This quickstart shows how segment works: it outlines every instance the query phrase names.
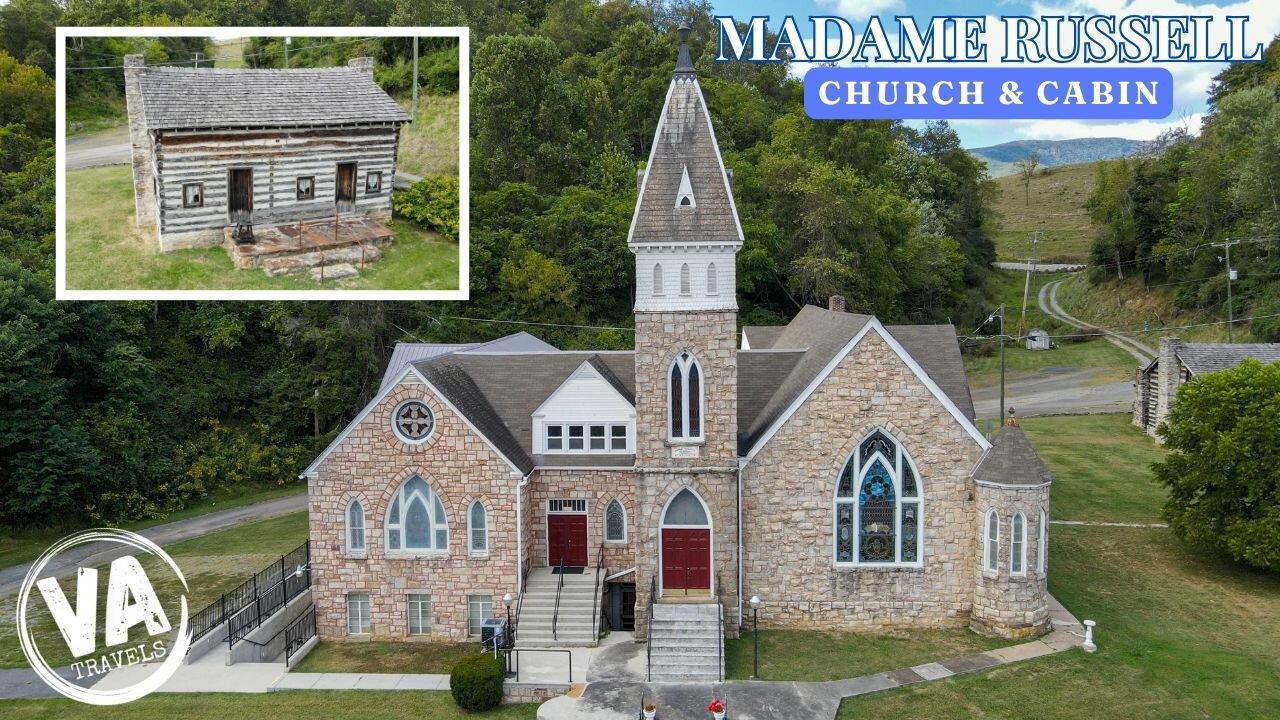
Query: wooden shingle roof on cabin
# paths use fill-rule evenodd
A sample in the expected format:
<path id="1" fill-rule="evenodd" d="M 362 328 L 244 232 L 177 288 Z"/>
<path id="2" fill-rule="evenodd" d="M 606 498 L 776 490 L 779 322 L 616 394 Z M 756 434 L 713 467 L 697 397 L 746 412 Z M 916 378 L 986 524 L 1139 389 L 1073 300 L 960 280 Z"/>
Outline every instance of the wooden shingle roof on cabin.
<path id="1" fill-rule="evenodd" d="M 351 67 L 276 69 L 234 69 L 165 67 L 149 66 L 140 75 L 147 128 L 153 130 L 195 128 L 218 128 L 334 125 L 368 123 L 407 122 L 412 119 L 374 80 L 368 70 Z"/>
<path id="2" fill-rule="evenodd" d="M 1247 359 L 1254 359 L 1264 364 L 1280 362 L 1280 343 L 1229 344 L 1225 343 L 1185 343 L 1178 348 L 1177 355 L 1182 364 L 1194 375 L 1198 375 L 1235 368 Z"/>

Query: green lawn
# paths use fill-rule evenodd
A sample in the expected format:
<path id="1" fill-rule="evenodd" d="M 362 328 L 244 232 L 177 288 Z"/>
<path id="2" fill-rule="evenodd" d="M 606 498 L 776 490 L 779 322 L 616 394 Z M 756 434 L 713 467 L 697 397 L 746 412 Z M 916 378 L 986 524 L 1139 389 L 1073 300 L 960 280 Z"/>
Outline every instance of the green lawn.
<path id="1" fill-rule="evenodd" d="M 320 283 L 305 273 L 272 278 L 259 270 L 236 270 L 222 247 L 160 253 L 156 238 L 141 236 L 133 225 L 132 183 L 128 165 L 68 171 L 66 192 L 76 201 L 67 203 L 66 262 L 68 289 L 128 289 L 329 290 L 362 289 L 447 290 L 459 287 L 459 245 L 411 222 L 397 218 L 390 223 L 396 239 L 385 251 L 381 260 L 367 267 L 357 278 Z"/>
<path id="2" fill-rule="evenodd" d="M 399 170 L 416 175 L 457 175 L 459 170 L 459 95 L 439 96 L 420 94 L 418 113 L 413 122 L 402 127 L 397 165 Z M 405 96 L 398 99 L 407 110 L 411 107 L 411 97 Z"/>
<path id="3" fill-rule="evenodd" d="M 121 525 L 122 529 L 137 530 L 218 511 L 266 501 L 306 492 L 306 485 L 302 483 L 292 483 L 288 485 L 257 488 L 220 489 L 210 493 L 180 510 L 175 511 L 161 518 L 150 519 Z M 7 567 L 32 561 L 57 540 L 86 526 L 75 526 L 14 530 L 8 529 L 0 530 L 0 567 Z"/>
<path id="4" fill-rule="evenodd" d="M 1251 571 L 1185 548 L 1167 530 L 1063 526 L 1051 528 L 1049 584 L 1051 592 L 1080 618 L 1097 620 L 1097 655 L 1073 651 L 952 679 L 844 701 L 839 717 L 849 720 L 869 717 L 1074 719 L 1086 716 L 1135 719 L 1271 718 L 1280 716 L 1280 576 Z M 1162 494 L 1151 482 L 1148 464 L 1161 452 L 1121 416 L 1102 418 L 1048 418 L 1023 421 L 1026 431 L 1056 474 L 1052 516 L 1104 520 L 1157 520 Z"/>
<path id="5" fill-rule="evenodd" d="M 897 669 L 937 660 L 980 652 L 1012 644 L 1011 641 L 983 637 L 967 629 L 958 629 L 867 634 L 845 633 L 819 633 L 799 631 L 761 629 L 759 641 L 760 678 L 767 680 L 823 681 L 841 679 Z M 753 638 L 750 630 L 735 640 L 727 640 L 725 646 L 726 678 L 731 679 L 748 679 L 753 671 Z"/>
<path id="6" fill-rule="evenodd" d="M 487 713 L 465 712 L 458 709 L 449 692 L 377 691 L 293 691 L 261 694 L 153 694 L 137 701 L 114 707 L 97 707 L 66 700 L 38 700 L 0 701 L 0 711 L 7 720 L 44 720 L 50 718 L 69 720 L 167 720 L 178 717 L 206 720 L 245 720 L 249 718 L 270 718 L 274 720 L 313 719 L 338 720 L 365 720 L 376 717 L 380 720 L 461 720 L 467 718 L 491 718 L 497 720 L 533 720 L 538 706 L 531 704 L 506 705 Z"/>
<path id="7" fill-rule="evenodd" d="M 292 672 L 335 673 L 381 673 L 392 672 L 438 674 L 448 674 L 456 663 L 463 658 L 479 652 L 479 645 L 475 643 L 452 644 L 454 643 L 356 642 L 348 643 L 321 641 Z"/>
<path id="8" fill-rule="evenodd" d="M 197 538 L 166 546 L 166 550 L 183 571 L 188 585 L 188 612 L 195 613 L 220 596 L 296 547 L 308 537 L 307 512 L 298 512 L 265 520 L 248 523 Z M 28 606 L 36 642 L 47 660 L 56 667 L 73 661 L 42 599 L 36 594 L 31 597 Z M 16 599 L 15 593 L 0 603 L 0 667 L 28 667 L 17 640 L 15 623 Z M 145 558 L 142 562 L 160 598 L 176 599 L 180 592 L 180 583 L 153 558 Z M 169 618 L 176 626 L 178 606 L 176 601 L 163 603 Z M 68 597 L 75 593 L 73 579 L 64 575 L 61 582 Z M 103 567 L 99 573 L 99 590 L 105 589 L 108 574 Z M 99 630 L 101 634 L 102 620 L 100 615 Z"/>
<path id="9" fill-rule="evenodd" d="M 998 259 L 1004 261 L 1022 261 L 1032 252 L 1031 239 L 1034 231 L 1040 231 L 1040 240 L 1035 250 L 1043 262 L 1087 262 L 1093 241 L 1097 233 L 1084 205 L 1094 186 L 1095 166 L 1092 162 L 1041 169 L 1031 181 L 1028 204 L 1021 179 L 1014 175 L 996 178 L 997 189 L 993 208 L 997 217 L 997 230 L 994 237 Z"/>

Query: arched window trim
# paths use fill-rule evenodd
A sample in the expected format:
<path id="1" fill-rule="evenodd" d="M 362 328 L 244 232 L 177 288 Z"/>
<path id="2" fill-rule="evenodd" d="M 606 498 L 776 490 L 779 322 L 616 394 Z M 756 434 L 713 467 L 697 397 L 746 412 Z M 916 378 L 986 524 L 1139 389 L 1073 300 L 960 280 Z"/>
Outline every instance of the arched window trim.
<path id="1" fill-rule="evenodd" d="M 653 285 L 652 294 L 655 296 L 660 296 L 664 295 L 664 286 L 663 269 L 661 263 L 655 263 L 653 267 Z"/>
<path id="2" fill-rule="evenodd" d="M 1015 576 L 1025 576 L 1027 572 L 1026 567 L 1027 552 L 1026 547 L 1026 517 L 1020 512 L 1015 512 L 1011 519 L 1010 542 L 1010 575 Z"/>
<path id="3" fill-rule="evenodd" d="M 704 439 L 705 417 L 705 397 L 706 377 L 696 356 L 691 350 L 681 350 L 673 359 L 669 367 L 667 377 L 668 397 L 667 401 L 668 439 L 677 442 L 700 442 Z M 678 434 L 676 429 L 677 412 L 672 390 L 680 392 L 679 415 L 680 425 Z M 696 400 L 697 422 L 696 434 L 690 430 L 692 416 L 690 411 L 694 406 Z M 697 381 L 696 388 L 690 389 L 690 368 L 697 368 Z"/>
<path id="4" fill-rule="evenodd" d="M 347 555 L 365 555 L 367 546 L 365 515 L 364 505 L 357 499 L 352 499 L 348 504 L 344 512 L 344 544 Z M 354 511 L 358 511 L 358 515 L 354 515 Z M 354 518 L 357 522 L 353 523 Z"/>
<path id="5" fill-rule="evenodd" d="M 860 438 L 837 476 L 833 496 L 832 531 L 832 553 L 833 565 L 843 567 L 922 567 L 924 558 L 925 538 L 925 495 L 922 479 L 917 467 L 900 441 L 884 428 L 874 427 Z M 859 498 L 863 482 L 877 459 L 888 469 L 894 492 L 894 561 L 860 561 L 860 544 L 862 516 Z M 851 504 L 853 511 L 853 541 L 852 560 L 839 561 L 839 509 L 842 504 Z M 916 560 L 903 560 L 903 505 L 916 504 Z M 877 449 L 864 459 L 860 454 L 863 443 L 878 432 L 889 439 L 896 447 L 896 461 Z M 840 480 L 850 463 L 855 468 L 851 496 L 840 497 Z M 915 483 L 915 496 L 904 497 L 903 468 L 910 470 Z"/>
<path id="6" fill-rule="evenodd" d="M 680 270 L 680 281 L 679 292 L 681 296 L 688 296 L 692 294 L 691 287 L 691 270 L 688 263 L 682 263 Z"/>
<path id="7" fill-rule="evenodd" d="M 1038 521 L 1037 564 L 1037 573 L 1043 576 L 1045 574 L 1047 563 L 1047 544 L 1048 538 L 1047 523 L 1048 525 L 1047 515 L 1044 510 L 1040 510 Z"/>
<path id="8" fill-rule="evenodd" d="M 605 505 L 604 526 L 605 541 L 608 543 L 624 543 L 628 541 L 628 521 L 625 507 L 621 501 L 615 498 Z M 609 532 L 609 520 L 610 512 L 616 507 L 621 517 L 621 537 L 610 537 Z"/>
<path id="9" fill-rule="evenodd" d="M 999 516 L 995 509 L 989 509 L 984 517 L 983 538 L 984 555 L 983 564 L 983 571 L 988 574 L 998 574 L 998 566 L 1000 531 Z"/>
<path id="10" fill-rule="evenodd" d="M 486 555 L 489 549 L 488 537 L 487 509 L 481 500 L 475 500 L 469 505 L 467 514 L 468 532 L 468 554 L 473 555 Z M 481 514 L 479 527 L 476 526 L 474 513 L 478 508 Z M 478 530 L 480 534 L 481 542 L 478 548 L 476 542 L 476 534 Z"/>
<path id="11" fill-rule="evenodd" d="M 718 280 L 716 264 L 714 262 L 710 262 L 707 267 L 706 272 L 706 281 L 707 285 L 706 292 L 707 296 L 714 296 L 718 295 Z"/>
<path id="12" fill-rule="evenodd" d="M 447 513 L 442 500 L 428 482 L 419 475 L 415 474 L 405 479 L 390 496 L 384 518 L 384 548 L 389 555 L 443 554 L 448 551 L 449 534 Z M 429 530 L 428 537 L 428 546 L 408 548 L 407 517 L 411 501 L 422 494 L 416 491 L 406 493 L 406 488 L 416 478 L 420 479 L 427 488 L 423 501 L 427 509 Z M 393 533 L 397 533 L 398 546 L 393 547 Z M 393 510 L 398 512 L 393 516 Z"/>

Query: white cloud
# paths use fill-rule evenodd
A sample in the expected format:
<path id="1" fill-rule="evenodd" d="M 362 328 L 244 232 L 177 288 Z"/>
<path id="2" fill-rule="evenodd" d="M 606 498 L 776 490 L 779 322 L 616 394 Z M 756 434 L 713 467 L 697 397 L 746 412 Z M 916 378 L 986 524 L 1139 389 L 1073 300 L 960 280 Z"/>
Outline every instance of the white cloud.
<path id="1" fill-rule="evenodd" d="M 884 13 L 888 11 L 903 9 L 904 5 L 903 0 L 816 0 L 819 6 L 833 9 L 841 16 L 848 19 L 856 24 L 863 18 Z"/>

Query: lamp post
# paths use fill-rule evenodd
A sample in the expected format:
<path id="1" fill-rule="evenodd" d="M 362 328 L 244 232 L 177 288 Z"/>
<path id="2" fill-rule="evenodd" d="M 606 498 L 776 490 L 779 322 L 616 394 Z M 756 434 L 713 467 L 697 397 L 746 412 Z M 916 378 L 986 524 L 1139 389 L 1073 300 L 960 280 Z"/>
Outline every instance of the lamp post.
<path id="1" fill-rule="evenodd" d="M 511 593 L 507 593 L 501 598 L 506 608 L 507 622 L 505 642 L 509 647 L 512 642 L 512 634 L 513 632 L 511 620 L 511 609 L 514 602 L 514 597 Z"/>
<path id="2" fill-rule="evenodd" d="M 763 603 L 759 596 L 753 595 L 749 601 L 753 614 L 753 673 L 750 679 L 755 680 L 759 679 L 758 666 L 758 612 Z"/>

